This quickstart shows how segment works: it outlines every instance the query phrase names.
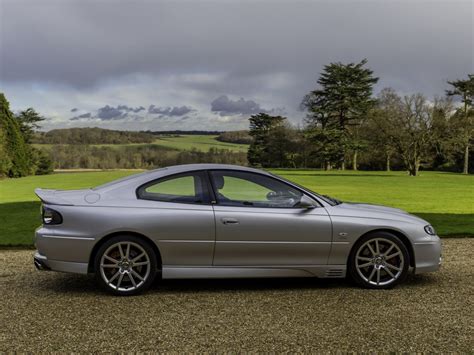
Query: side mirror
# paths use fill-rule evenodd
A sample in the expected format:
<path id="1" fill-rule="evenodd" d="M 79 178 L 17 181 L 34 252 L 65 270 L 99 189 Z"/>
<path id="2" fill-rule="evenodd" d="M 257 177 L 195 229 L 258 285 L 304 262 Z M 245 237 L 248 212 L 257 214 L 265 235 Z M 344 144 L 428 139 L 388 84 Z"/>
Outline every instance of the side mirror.
<path id="1" fill-rule="evenodd" d="M 301 208 L 312 209 L 316 207 L 316 204 L 312 199 L 305 195 L 302 195 L 301 199 L 300 200 L 297 205 L 297 207 Z"/>

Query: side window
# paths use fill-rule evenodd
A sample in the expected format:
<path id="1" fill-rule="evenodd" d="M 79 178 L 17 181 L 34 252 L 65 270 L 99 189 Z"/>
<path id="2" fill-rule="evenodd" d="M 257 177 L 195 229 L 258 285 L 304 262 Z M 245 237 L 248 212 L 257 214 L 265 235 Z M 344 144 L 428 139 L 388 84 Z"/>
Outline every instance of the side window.
<path id="1" fill-rule="evenodd" d="M 194 173 L 192 174 L 178 175 L 165 178 L 151 182 L 140 187 L 137 192 L 138 198 L 166 202 L 203 204 L 209 202 L 204 174 L 200 173 Z"/>
<path id="2" fill-rule="evenodd" d="M 258 174 L 234 171 L 212 171 L 211 173 L 214 189 L 216 193 L 217 202 L 222 205 L 233 206 L 246 206 L 276 208 L 291 208 L 296 206 L 302 197 L 302 193 L 298 190 L 273 178 Z"/>

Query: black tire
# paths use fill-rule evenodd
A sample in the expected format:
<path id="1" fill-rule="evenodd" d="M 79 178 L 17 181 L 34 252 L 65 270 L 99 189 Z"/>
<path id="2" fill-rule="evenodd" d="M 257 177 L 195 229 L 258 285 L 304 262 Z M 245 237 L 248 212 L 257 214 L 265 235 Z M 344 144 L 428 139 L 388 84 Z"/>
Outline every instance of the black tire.
<path id="1" fill-rule="evenodd" d="M 121 235 L 112 238 L 105 242 L 98 250 L 95 256 L 94 263 L 95 276 L 96 280 L 102 289 L 115 295 L 126 296 L 138 294 L 148 289 L 153 283 L 156 277 L 158 269 L 157 257 L 150 243 L 138 237 L 131 235 Z M 101 262 L 107 263 L 107 267 L 102 267 Z M 107 253 L 108 259 L 103 255 Z M 134 261 L 135 257 L 140 259 Z M 141 254 L 145 255 L 140 258 Z"/>
<path id="2" fill-rule="evenodd" d="M 367 234 L 358 240 L 354 245 L 350 254 L 348 262 L 348 272 L 351 279 L 364 288 L 379 289 L 389 289 L 404 281 L 408 273 L 410 262 L 409 254 L 406 246 L 397 236 L 391 233 L 382 231 Z M 377 244 L 380 249 L 378 254 L 376 248 Z M 392 254 L 394 256 L 388 259 Z M 387 255 L 383 256 L 387 251 Z M 365 267 L 361 266 L 368 265 Z"/>

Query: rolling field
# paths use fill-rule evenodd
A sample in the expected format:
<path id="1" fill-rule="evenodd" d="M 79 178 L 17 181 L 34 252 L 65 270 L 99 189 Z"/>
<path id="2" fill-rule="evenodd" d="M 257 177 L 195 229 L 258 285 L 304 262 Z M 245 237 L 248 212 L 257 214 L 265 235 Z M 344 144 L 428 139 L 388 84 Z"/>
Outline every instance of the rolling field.
<path id="1" fill-rule="evenodd" d="M 218 136 L 207 135 L 183 135 L 176 137 L 161 137 L 154 142 L 153 144 L 169 148 L 180 150 L 186 150 L 195 149 L 208 152 L 210 148 L 222 149 L 227 149 L 236 152 L 246 152 L 248 149 L 248 145 L 244 144 L 237 144 L 217 141 L 216 138 Z"/>
<path id="2" fill-rule="evenodd" d="M 249 146 L 245 144 L 238 144 L 216 141 L 217 135 L 181 135 L 179 136 L 162 136 L 158 138 L 152 143 L 141 143 L 119 144 L 106 144 L 92 145 L 90 146 L 103 147 L 108 147 L 120 149 L 121 147 L 132 146 L 149 146 L 164 147 L 170 149 L 182 151 L 183 150 L 189 150 L 194 149 L 205 152 L 209 151 L 212 148 L 229 150 L 233 152 L 246 152 Z M 34 144 L 35 148 L 51 149 L 52 145 L 50 144 Z"/>
<path id="3" fill-rule="evenodd" d="M 315 170 L 274 170 L 273 172 L 317 192 L 330 195 L 345 201 L 373 203 L 401 208 L 417 215 L 431 222 L 441 236 L 467 236 L 474 237 L 474 176 L 435 172 L 422 172 L 420 177 L 408 177 L 405 172 L 367 172 L 335 171 L 327 172 Z M 64 173 L 42 176 L 32 176 L 23 178 L 0 180 L 0 246 L 13 245 L 31 246 L 33 241 L 33 231 L 40 223 L 39 209 L 40 204 L 33 191 L 37 187 L 57 189 L 74 189 L 92 187 L 137 172 L 135 171 L 106 171 L 102 172 L 86 172 Z"/>

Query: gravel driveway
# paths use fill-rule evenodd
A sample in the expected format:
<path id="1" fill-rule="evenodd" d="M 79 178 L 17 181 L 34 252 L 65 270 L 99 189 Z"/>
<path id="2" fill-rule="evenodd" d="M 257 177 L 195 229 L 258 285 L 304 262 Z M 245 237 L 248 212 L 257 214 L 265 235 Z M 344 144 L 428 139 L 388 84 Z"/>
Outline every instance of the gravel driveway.
<path id="1" fill-rule="evenodd" d="M 152 350 L 169 351 L 311 351 L 447 351 L 474 352 L 474 239 L 452 239 L 444 241 L 444 262 L 441 272 L 411 277 L 407 283 L 393 290 L 385 291 L 362 290 L 342 280 L 293 279 L 178 281 L 164 281 L 142 296 L 122 298 L 114 297 L 98 291 L 92 277 L 35 271 L 31 259 L 32 251 L 0 250 L 0 293 L 2 297 L 0 308 L 0 351 L 148 351 Z"/>

